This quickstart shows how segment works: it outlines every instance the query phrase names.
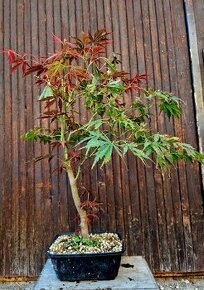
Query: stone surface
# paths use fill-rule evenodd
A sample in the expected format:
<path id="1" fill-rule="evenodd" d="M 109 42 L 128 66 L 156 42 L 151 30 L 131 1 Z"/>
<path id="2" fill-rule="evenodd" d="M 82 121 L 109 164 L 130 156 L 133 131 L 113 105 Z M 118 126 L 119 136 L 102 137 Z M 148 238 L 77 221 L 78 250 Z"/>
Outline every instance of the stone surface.
<path id="1" fill-rule="evenodd" d="M 158 278 L 157 281 L 160 290 L 178 290 L 176 289 L 183 290 L 204 290 L 204 278 L 201 277 L 197 278 L 192 278 L 186 279 L 188 278 L 183 279 L 169 278 L 163 279 L 165 278 Z"/>
<path id="2" fill-rule="evenodd" d="M 107 281 L 82 281 L 78 283 L 76 282 L 66 282 L 58 280 L 52 266 L 50 258 L 46 263 L 40 276 L 35 286 L 34 285 L 34 290 L 69 290 L 67 289 L 76 290 L 126 290 L 131 289 L 138 290 L 136 289 L 145 290 L 157 290 L 159 289 L 149 268 L 144 258 L 140 256 L 135 256 L 127 257 L 123 256 L 122 259 L 120 268 L 118 276 L 115 280 Z"/>

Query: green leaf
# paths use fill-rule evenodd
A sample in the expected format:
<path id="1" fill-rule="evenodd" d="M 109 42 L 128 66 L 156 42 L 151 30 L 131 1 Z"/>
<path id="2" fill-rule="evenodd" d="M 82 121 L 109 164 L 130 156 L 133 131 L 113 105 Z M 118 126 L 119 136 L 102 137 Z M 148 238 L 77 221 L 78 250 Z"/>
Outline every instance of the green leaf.
<path id="1" fill-rule="evenodd" d="M 116 93 L 120 92 L 124 90 L 124 86 L 121 84 L 119 80 L 115 81 L 113 81 L 108 83 L 107 86 L 110 90 L 112 93 Z"/>
<path id="2" fill-rule="evenodd" d="M 48 97 L 50 97 L 54 96 L 53 91 L 49 86 L 45 86 L 40 96 L 39 95 L 39 100 L 42 100 Z"/>
<path id="3" fill-rule="evenodd" d="M 25 141 L 36 141 L 38 137 L 38 134 L 35 132 L 37 131 L 32 129 L 22 135 L 22 139 Z"/>
<path id="4" fill-rule="evenodd" d="M 96 80 L 97 79 L 98 80 L 100 76 L 100 74 L 101 74 L 99 69 L 97 65 L 96 65 L 94 62 L 92 66 L 93 70 L 93 74 Z"/>
<path id="5" fill-rule="evenodd" d="M 134 155 L 138 158 L 139 158 L 144 164 L 146 160 L 150 160 L 150 159 L 145 151 L 138 148 L 138 144 L 131 142 L 133 143 L 125 143 L 123 146 L 123 157 L 127 152 L 129 149 L 133 154 Z"/>
<path id="6" fill-rule="evenodd" d="M 98 161 L 103 160 L 103 162 L 101 166 L 103 166 L 103 164 L 105 164 L 109 162 L 111 158 L 112 152 L 113 147 L 112 144 L 103 143 L 103 145 L 99 147 L 95 154 L 94 154 L 95 156 L 94 161 L 92 167 L 93 169 L 94 167 Z"/>
<path id="7" fill-rule="evenodd" d="M 177 103 L 173 102 L 164 102 L 160 104 L 160 110 L 164 112 L 170 119 L 171 116 L 178 117 L 179 117 L 181 113 L 181 109 L 179 108 Z"/>
<path id="8" fill-rule="evenodd" d="M 52 138 L 48 129 L 43 128 L 39 127 L 35 127 L 34 129 L 30 129 L 29 131 L 22 135 L 22 139 L 25 141 L 35 141 L 39 140 L 41 142 L 45 144 L 47 144 L 51 142 Z"/>
<path id="9" fill-rule="evenodd" d="M 87 142 L 84 147 L 80 148 L 81 149 L 86 149 L 86 157 L 94 155 L 94 159 L 93 163 L 92 168 L 96 165 L 97 162 L 102 161 L 102 166 L 110 161 L 113 150 L 113 147 L 115 150 L 117 146 L 104 134 L 99 131 L 88 131 L 89 136 L 87 136 L 80 141 L 77 145 L 81 144 L 82 143 Z M 92 149 L 92 153 L 89 153 L 91 149 Z"/>
<path id="10" fill-rule="evenodd" d="M 100 119 L 96 119 L 98 120 L 93 120 L 84 125 L 84 128 L 88 129 L 92 127 L 97 130 L 98 129 L 100 128 L 103 123 L 104 122 Z"/>
<path id="11" fill-rule="evenodd" d="M 104 162 L 105 164 L 109 162 L 110 161 L 113 149 L 112 143 L 111 145 L 110 143 L 107 147 L 104 157 Z"/>
<path id="12" fill-rule="evenodd" d="M 172 95 L 172 94 L 158 90 L 155 90 L 149 89 L 145 92 L 148 97 L 148 98 L 152 99 L 152 97 L 157 97 L 159 100 L 159 104 L 160 110 L 164 112 L 169 118 L 173 116 L 174 117 L 179 117 L 181 113 L 181 108 L 180 110 L 179 103 L 180 99 L 177 97 Z"/>
<path id="13" fill-rule="evenodd" d="M 90 148 L 95 148 L 103 146 L 105 143 L 104 141 L 97 138 L 93 138 L 89 140 L 86 145 L 87 150 L 92 149 Z"/>
<path id="14" fill-rule="evenodd" d="M 111 72 L 115 72 L 117 69 L 116 65 L 111 62 L 107 59 L 106 61 L 107 65 Z"/>
<path id="15" fill-rule="evenodd" d="M 51 136 L 47 135 L 40 135 L 38 136 L 41 143 L 48 144 L 50 143 L 52 139 Z"/>
<path id="16" fill-rule="evenodd" d="M 123 156 L 128 152 L 129 148 L 129 144 L 128 143 L 124 145 L 123 148 Z"/>
<path id="17" fill-rule="evenodd" d="M 56 130 L 53 135 L 55 140 L 60 140 L 61 138 L 61 132 L 58 130 Z"/>

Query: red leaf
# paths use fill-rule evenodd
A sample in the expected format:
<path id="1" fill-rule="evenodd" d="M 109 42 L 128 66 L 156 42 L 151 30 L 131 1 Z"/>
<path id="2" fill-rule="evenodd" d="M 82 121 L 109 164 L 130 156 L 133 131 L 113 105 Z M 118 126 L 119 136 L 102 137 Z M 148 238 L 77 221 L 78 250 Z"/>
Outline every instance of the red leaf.
<path id="1" fill-rule="evenodd" d="M 50 107 L 55 103 L 55 99 L 50 99 L 52 100 L 48 100 L 45 106 L 45 109 Z"/>
<path id="2" fill-rule="evenodd" d="M 62 40 L 60 38 L 53 34 L 53 39 L 55 43 L 59 44 L 63 44 Z"/>
<path id="3" fill-rule="evenodd" d="M 76 49 L 68 47 L 67 47 L 65 51 L 68 55 L 75 57 L 81 57 L 82 56 L 81 53 L 79 53 Z"/>
<path id="4" fill-rule="evenodd" d="M 8 54 L 7 55 L 7 57 L 10 63 L 14 63 L 16 60 L 16 52 L 13 50 L 5 49 L 7 50 L 4 50 L 0 51 L 2 53 Z"/>
<path id="5" fill-rule="evenodd" d="M 112 76 L 113 78 L 117 78 L 120 77 L 121 79 L 125 79 L 124 78 L 128 73 L 124 71 L 117 71 L 113 73 Z"/>
<path id="6" fill-rule="evenodd" d="M 92 54 L 96 54 L 103 53 L 104 52 L 104 48 L 101 46 L 97 46 L 92 49 Z"/>
<path id="7" fill-rule="evenodd" d="M 58 102 L 58 106 L 61 113 L 62 111 L 62 102 L 61 98 L 59 98 Z"/>
<path id="8" fill-rule="evenodd" d="M 90 32 L 88 33 L 89 39 L 92 41 L 90 42 L 94 42 L 94 39 Z"/>
<path id="9" fill-rule="evenodd" d="M 65 43 L 68 47 L 73 48 L 77 49 L 75 48 L 77 48 L 76 44 L 69 42 L 66 40 L 65 39 Z"/>
<path id="10" fill-rule="evenodd" d="M 24 76 L 25 76 L 27 64 L 27 62 L 24 62 L 22 65 L 22 72 Z"/>
<path id="11" fill-rule="evenodd" d="M 83 43 L 86 45 L 89 43 L 89 39 L 88 35 L 87 35 L 83 33 L 85 32 L 81 33 L 81 38 Z"/>
<path id="12" fill-rule="evenodd" d="M 46 83 L 44 82 L 46 81 L 42 79 L 38 79 L 35 83 L 39 85 Z M 44 98 L 43 101 L 45 100 Z"/>
<path id="13" fill-rule="evenodd" d="M 142 80 L 146 80 L 146 75 L 144 74 L 142 75 L 136 75 L 132 78 L 128 79 L 125 79 L 123 80 L 126 85 L 126 92 L 132 91 L 130 90 L 132 89 L 138 92 L 140 91 L 140 85 L 142 81 Z"/>
<path id="14" fill-rule="evenodd" d="M 42 113 L 48 116 L 58 115 L 56 114 L 58 114 L 58 110 L 54 109 L 53 110 L 45 111 Z"/>
<path id="15" fill-rule="evenodd" d="M 7 55 L 10 62 L 13 63 L 14 62 L 16 58 L 16 54 L 15 51 L 11 50 L 8 50 Z"/>
<path id="16" fill-rule="evenodd" d="M 39 64 L 37 65 L 32 66 L 25 71 L 24 76 L 25 76 L 37 71 L 37 72 L 41 71 L 41 73 L 44 69 L 43 65 Z"/>
<path id="17" fill-rule="evenodd" d="M 91 52 L 93 50 L 89 47 L 85 47 L 87 48 L 84 48 L 84 52 L 87 53 Z"/>
<path id="18" fill-rule="evenodd" d="M 76 41 L 75 45 L 76 45 L 81 49 L 85 48 L 84 47 L 84 45 L 81 39 L 77 38 L 77 37 L 72 36 L 70 37 Z"/>
<path id="19" fill-rule="evenodd" d="M 37 101 L 41 102 L 48 101 L 48 100 L 52 100 L 53 98 L 53 96 L 49 96 L 49 97 L 44 98 L 40 100 Z"/>
<path id="20" fill-rule="evenodd" d="M 17 70 L 21 63 L 17 63 L 17 64 L 12 67 L 11 66 L 10 73 L 11 74 L 15 71 Z"/>
<path id="21" fill-rule="evenodd" d="M 51 117 L 52 116 L 41 116 L 36 119 L 47 119 Z"/>

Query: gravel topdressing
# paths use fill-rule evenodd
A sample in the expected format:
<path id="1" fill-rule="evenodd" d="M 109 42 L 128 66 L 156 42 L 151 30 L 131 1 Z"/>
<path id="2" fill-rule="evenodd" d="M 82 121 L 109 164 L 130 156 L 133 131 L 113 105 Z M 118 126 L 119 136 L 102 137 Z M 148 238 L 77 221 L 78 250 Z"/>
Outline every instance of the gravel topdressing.
<path id="1" fill-rule="evenodd" d="M 87 239 L 80 236 L 74 235 L 63 235 L 58 237 L 50 247 L 49 249 L 49 253 L 54 254 L 83 254 L 98 253 L 102 253 L 119 252 L 123 250 L 122 242 L 116 233 L 103 233 L 101 234 L 90 234 Z"/>

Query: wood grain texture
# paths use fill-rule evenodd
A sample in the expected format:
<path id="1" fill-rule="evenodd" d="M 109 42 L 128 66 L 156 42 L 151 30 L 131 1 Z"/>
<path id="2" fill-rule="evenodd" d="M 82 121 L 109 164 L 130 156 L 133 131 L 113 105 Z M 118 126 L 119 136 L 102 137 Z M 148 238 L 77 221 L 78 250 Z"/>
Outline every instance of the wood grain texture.
<path id="1" fill-rule="evenodd" d="M 7 48 L 30 52 L 35 55 L 47 55 L 55 49 L 51 34 L 66 38 L 70 35 L 79 35 L 81 31 L 92 32 L 103 27 L 112 32 L 113 41 L 106 54 L 118 53 L 122 61 L 121 68 L 129 71 L 132 75 L 138 73 L 148 73 L 148 86 L 165 90 L 181 97 L 183 101 L 183 116 L 180 120 L 170 121 L 160 114 L 156 101 L 151 110 L 152 115 L 150 124 L 154 130 L 178 135 L 183 141 L 198 147 L 197 132 L 192 87 L 190 63 L 184 5 L 182 0 L 52 0 L 0 0 L 0 51 Z M 204 239 L 203 234 L 204 223 L 200 168 L 197 164 L 187 165 L 181 162 L 177 168 L 173 168 L 170 176 L 162 176 L 156 169 L 154 164 L 146 168 L 130 154 L 125 158 L 125 164 L 114 154 L 110 163 L 104 168 L 97 167 L 91 172 L 89 162 L 84 169 L 81 180 L 85 189 L 90 192 L 90 197 L 102 202 L 101 219 L 93 221 L 90 227 L 93 231 L 107 230 L 121 232 L 124 238 L 128 255 L 144 255 L 153 272 L 183 272 L 204 271 L 204 259 L 202 253 Z M 37 117 L 41 111 L 40 103 L 36 100 L 41 90 L 32 85 L 35 79 L 33 76 L 23 80 L 18 73 L 10 77 L 6 60 L 0 54 L 0 128 L 1 132 L 0 145 L 0 276 L 31 276 L 38 275 L 45 261 L 44 253 L 53 236 L 59 232 L 76 230 L 75 217 L 76 213 L 71 196 L 67 177 L 55 169 L 59 166 L 58 161 L 53 159 L 49 165 L 45 160 L 35 165 L 30 161 L 34 156 L 49 153 L 49 148 L 39 144 L 23 143 L 20 137 L 25 131 L 42 122 Z M 203 41 L 201 29 L 203 22 L 200 11 L 204 9 L 203 0 L 195 0 L 194 9 L 199 40 L 199 49 L 201 49 Z M 76 106 L 82 114 L 80 118 L 85 119 L 90 118 L 83 105 L 80 101 Z M 124 100 L 130 103 L 130 98 Z"/>

